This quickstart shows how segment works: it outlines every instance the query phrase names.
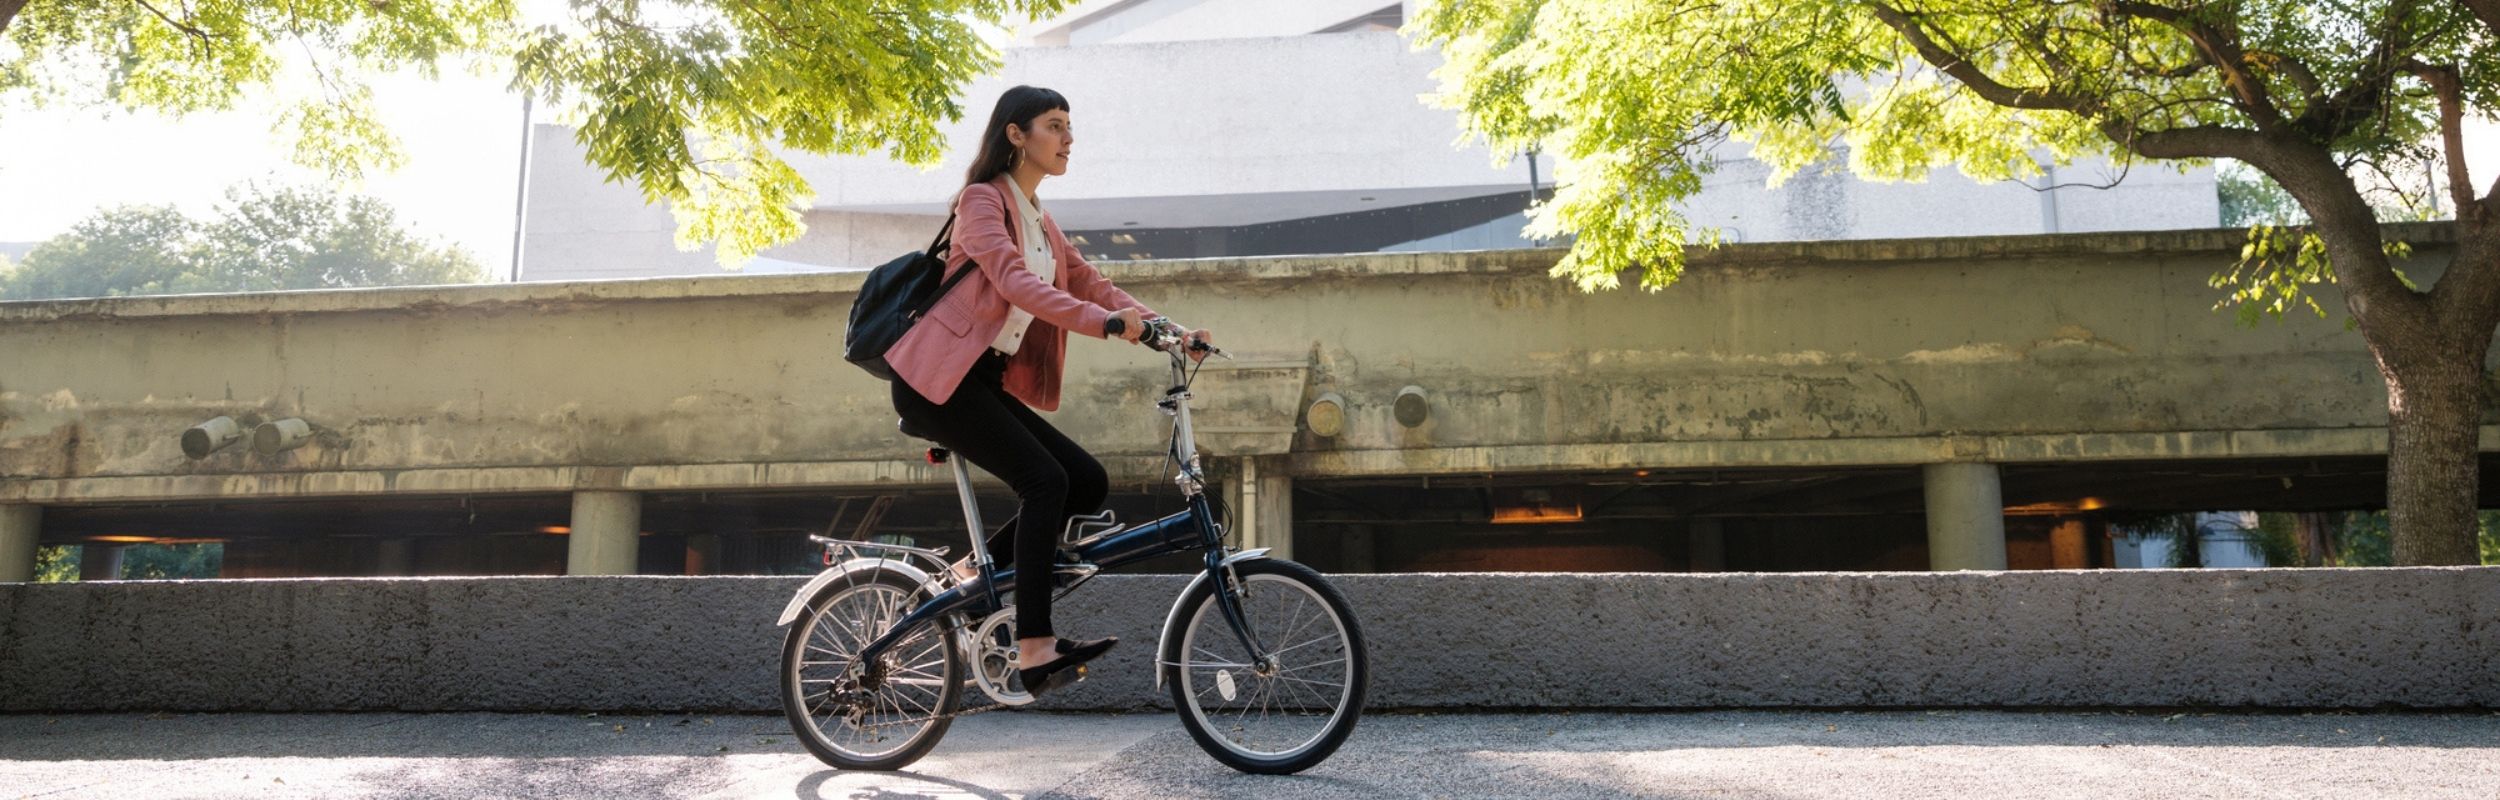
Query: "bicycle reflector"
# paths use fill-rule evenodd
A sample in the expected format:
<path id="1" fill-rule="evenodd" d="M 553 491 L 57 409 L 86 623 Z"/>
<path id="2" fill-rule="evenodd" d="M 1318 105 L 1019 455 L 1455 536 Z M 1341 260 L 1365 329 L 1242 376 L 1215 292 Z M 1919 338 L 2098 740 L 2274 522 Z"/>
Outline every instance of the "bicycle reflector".
<path id="1" fill-rule="evenodd" d="M 929 464 L 936 465 L 941 465 L 946 463 L 950 453 L 945 448 L 931 448 L 926 451 L 926 459 Z"/>

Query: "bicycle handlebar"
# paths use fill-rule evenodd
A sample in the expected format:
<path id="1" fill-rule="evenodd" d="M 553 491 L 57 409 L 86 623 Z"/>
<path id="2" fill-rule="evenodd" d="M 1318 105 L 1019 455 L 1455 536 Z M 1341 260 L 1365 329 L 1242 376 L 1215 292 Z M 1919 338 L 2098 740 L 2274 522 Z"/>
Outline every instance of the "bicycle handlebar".
<path id="1" fill-rule="evenodd" d="M 1144 329 L 1138 340 L 1140 344 L 1158 352 L 1170 353 L 1173 346 L 1181 344 L 1186 332 L 1181 326 L 1167 318 L 1154 318 L 1143 320 Z M 1190 341 L 1187 346 L 1189 351 L 1229 358 L 1223 351 L 1201 341 Z"/>

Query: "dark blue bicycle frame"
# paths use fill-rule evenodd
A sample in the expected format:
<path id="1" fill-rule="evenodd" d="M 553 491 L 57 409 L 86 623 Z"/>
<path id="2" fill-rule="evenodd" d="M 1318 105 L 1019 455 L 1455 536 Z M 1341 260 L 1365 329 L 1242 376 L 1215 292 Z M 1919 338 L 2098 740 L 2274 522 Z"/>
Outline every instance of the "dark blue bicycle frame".
<path id="1" fill-rule="evenodd" d="M 1259 644 L 1237 601 L 1238 582 L 1231 577 L 1218 520 L 1204 492 L 1191 426 L 1188 387 L 1191 378 L 1178 327 L 1160 319 L 1147 321 L 1149 345 L 1171 357 L 1173 384 L 1159 404 L 1176 419 L 1170 453 L 1181 468 L 1179 480 L 1189 501 L 1187 510 L 1131 528 L 1093 537 L 1074 546 L 1078 562 L 1103 571 L 1171 553 L 1199 550 L 1206 552 L 1201 581 L 1211 581 L 1219 610 L 1253 661 L 1264 661 L 1271 655 Z M 952 587 L 921 603 L 859 652 L 855 664 L 875 664 L 886 649 L 919 627 L 959 614 L 982 618 L 1001 609 L 1000 594 L 1011 595 L 1017 577 L 1013 568 L 999 569 L 990 562 L 979 538 L 984 535 L 962 462 L 954 463 L 959 496 L 964 506 L 979 575 L 974 580 Z M 934 462 L 943 451 L 933 451 Z"/>
<path id="2" fill-rule="evenodd" d="M 1080 562 L 1107 570 L 1164 555 L 1192 550 L 1204 550 L 1206 578 L 1217 582 L 1215 595 L 1221 612 L 1254 660 L 1266 654 L 1247 624 L 1233 593 L 1234 583 L 1225 575 L 1221 532 L 1207 498 L 1202 493 L 1189 498 L 1189 509 L 1151 522 L 1098 537 L 1080 544 L 1074 551 Z M 1017 578 L 1014 568 L 985 568 L 988 580 L 977 579 L 946 590 L 922 603 L 859 652 L 857 663 L 873 663 L 886 649 L 918 627 L 957 613 L 979 618 L 1001 610 L 1000 594 L 1011 595 Z"/>

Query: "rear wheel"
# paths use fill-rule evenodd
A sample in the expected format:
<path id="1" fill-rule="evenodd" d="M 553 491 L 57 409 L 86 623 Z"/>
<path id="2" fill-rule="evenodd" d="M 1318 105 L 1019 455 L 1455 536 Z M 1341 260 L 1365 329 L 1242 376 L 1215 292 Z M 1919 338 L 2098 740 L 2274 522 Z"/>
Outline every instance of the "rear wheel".
<path id="1" fill-rule="evenodd" d="M 1160 660 L 1171 695 L 1186 729 L 1201 747 L 1220 762 L 1244 772 L 1290 775 L 1322 762 L 1340 746 L 1359 720 L 1368 687 L 1367 655 L 1360 629 L 1343 596 L 1312 569 L 1290 561 L 1258 559 L 1237 563 L 1240 608 L 1247 623 L 1269 655 L 1263 660 L 1253 658 L 1227 621 L 1216 599 L 1217 580 L 1201 581 L 1180 601 L 1179 630 L 1168 635 Z"/>
<path id="2" fill-rule="evenodd" d="M 892 645 L 874 663 L 860 664 L 856 655 L 925 598 L 921 585 L 898 570 L 872 567 L 830 583 L 806 601 L 805 611 L 786 635 L 781 662 L 781 690 L 785 712 L 803 746 L 825 763 L 844 769 L 896 770 L 915 762 L 935 746 L 950 725 L 945 715 L 957 708 L 965 668 L 943 625 L 926 622 Z"/>

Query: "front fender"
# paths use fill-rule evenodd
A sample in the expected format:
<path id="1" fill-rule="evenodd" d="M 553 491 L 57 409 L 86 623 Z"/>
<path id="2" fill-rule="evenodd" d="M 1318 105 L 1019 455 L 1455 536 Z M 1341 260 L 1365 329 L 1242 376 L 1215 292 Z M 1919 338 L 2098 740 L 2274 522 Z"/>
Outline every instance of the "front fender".
<path id="1" fill-rule="evenodd" d="M 827 585 L 851 575 L 879 568 L 893 569 L 910 579 L 917 585 L 926 586 L 934 580 L 928 573 L 906 562 L 893 559 L 860 558 L 847 561 L 821 572 L 800 588 L 784 608 L 775 626 L 785 626 L 794 622 L 805 609 L 807 600 Z"/>
<path id="2" fill-rule="evenodd" d="M 1202 571 L 1176 598 L 1167 616 L 1159 637 L 1156 651 L 1157 667 L 1154 671 L 1155 677 L 1155 689 L 1161 692 L 1164 682 L 1163 658 L 1174 632 L 1181 623 L 1180 617 L 1182 605 L 1195 589 L 1213 573 Z M 1260 548 L 1240 552 L 1226 557 L 1219 564 L 1219 569 L 1244 561 L 1266 558 L 1269 548 Z"/>

